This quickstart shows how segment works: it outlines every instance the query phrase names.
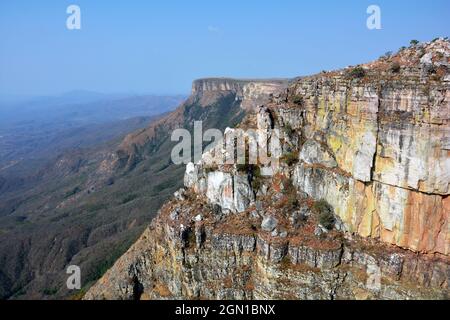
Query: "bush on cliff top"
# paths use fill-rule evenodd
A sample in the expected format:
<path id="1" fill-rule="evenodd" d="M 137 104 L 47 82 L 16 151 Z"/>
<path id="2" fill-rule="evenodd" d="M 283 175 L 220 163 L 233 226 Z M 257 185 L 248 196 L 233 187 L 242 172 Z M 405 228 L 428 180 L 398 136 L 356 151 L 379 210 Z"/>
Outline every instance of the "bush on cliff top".
<path id="1" fill-rule="evenodd" d="M 366 74 L 366 71 L 361 67 L 356 67 L 349 71 L 348 76 L 351 78 L 356 79 L 360 78 L 364 78 Z"/>

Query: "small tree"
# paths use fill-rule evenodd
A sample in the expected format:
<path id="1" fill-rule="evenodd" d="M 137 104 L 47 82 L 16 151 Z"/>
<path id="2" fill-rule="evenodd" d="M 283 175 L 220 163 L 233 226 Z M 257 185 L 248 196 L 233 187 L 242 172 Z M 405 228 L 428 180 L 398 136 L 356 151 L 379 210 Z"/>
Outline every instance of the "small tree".
<path id="1" fill-rule="evenodd" d="M 415 46 L 420 43 L 419 42 L 418 40 L 411 40 L 410 43 L 411 46 Z"/>
<path id="2" fill-rule="evenodd" d="M 348 73 L 349 77 L 354 78 L 364 78 L 366 74 L 366 71 L 361 67 L 355 67 Z"/>
<path id="3" fill-rule="evenodd" d="M 383 58 L 386 59 L 388 59 L 392 57 L 393 56 L 393 52 L 392 51 L 388 51 L 384 54 Z"/>

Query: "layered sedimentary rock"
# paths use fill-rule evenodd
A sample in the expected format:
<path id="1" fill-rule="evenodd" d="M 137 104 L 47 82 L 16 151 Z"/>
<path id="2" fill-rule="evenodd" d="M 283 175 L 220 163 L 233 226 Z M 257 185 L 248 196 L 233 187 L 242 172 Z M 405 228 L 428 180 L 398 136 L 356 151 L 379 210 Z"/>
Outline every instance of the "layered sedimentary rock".
<path id="1" fill-rule="evenodd" d="M 209 99 L 212 94 L 231 92 L 236 93 L 236 99 L 241 100 L 244 109 L 253 109 L 262 104 L 272 95 L 282 90 L 288 86 L 288 81 L 283 79 L 265 80 L 240 80 L 224 78 L 209 78 L 194 81 L 192 88 L 192 94 L 195 96 L 201 96 L 201 101 L 205 104 L 210 103 Z"/>
<path id="2" fill-rule="evenodd" d="M 221 213 L 198 199 L 194 200 L 173 200 L 163 207 L 158 217 L 144 233 L 139 240 L 86 295 L 86 299 L 323 299 L 448 299 L 448 287 L 449 267 L 444 260 L 426 256 L 418 256 L 410 252 L 356 239 L 345 239 L 329 237 L 318 241 L 303 228 L 300 235 L 292 231 L 286 237 L 274 236 L 269 232 L 258 228 L 261 220 L 258 215 L 228 215 L 221 218 Z"/>
<path id="3" fill-rule="evenodd" d="M 241 128 L 246 139 L 253 138 L 260 148 L 279 139 L 279 143 L 270 153 L 271 163 L 224 164 L 211 161 L 216 157 L 229 155 L 230 151 L 222 142 L 204 154 L 201 162 L 187 164 L 184 189 L 176 193 L 174 199 L 165 205 L 144 235 L 86 295 L 87 299 L 162 299 L 166 298 L 211 299 L 418 299 L 429 298 L 448 299 L 450 278 L 449 244 L 450 240 L 449 214 L 450 210 L 449 189 L 450 175 L 449 77 L 450 49 L 448 40 L 440 39 L 408 48 L 393 56 L 354 68 L 297 79 L 285 90 L 269 94 L 265 103 L 238 128 L 226 130 L 224 141 Z M 194 94 L 202 95 L 214 90 L 221 90 L 231 84 L 194 84 Z"/>
<path id="4" fill-rule="evenodd" d="M 449 118 L 450 114 L 449 85 L 444 76 L 438 78 L 435 73 L 424 78 L 423 69 L 428 68 L 419 57 L 425 52 L 433 58 L 433 71 L 449 63 L 448 41 L 436 41 L 423 47 L 399 53 L 394 59 L 409 72 L 394 74 L 382 70 L 392 62 L 380 61 L 367 66 L 367 76 L 362 79 L 350 79 L 342 73 L 313 77 L 299 81 L 293 89 L 295 95 L 302 96 L 305 126 L 301 131 L 305 138 L 319 141 L 332 152 L 340 170 L 318 167 L 302 161 L 295 170 L 294 183 L 315 199 L 325 199 L 335 207 L 336 214 L 343 219 L 349 231 L 372 237 L 416 251 L 449 255 L 449 211 L 450 153 L 449 149 L 450 135 Z"/>

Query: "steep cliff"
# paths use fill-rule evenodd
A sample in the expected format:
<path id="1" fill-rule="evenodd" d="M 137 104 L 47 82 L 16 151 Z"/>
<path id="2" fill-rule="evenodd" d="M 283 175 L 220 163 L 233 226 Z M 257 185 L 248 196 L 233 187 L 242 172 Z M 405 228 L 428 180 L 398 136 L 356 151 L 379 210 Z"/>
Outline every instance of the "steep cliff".
<path id="1" fill-rule="evenodd" d="M 183 188 L 165 205 L 140 239 L 86 295 L 86 299 L 165 299 L 170 298 L 211 299 L 394 299 L 449 298 L 450 267 L 449 249 L 450 239 L 449 211 L 450 156 L 449 41 L 438 39 L 431 42 L 402 49 L 396 55 L 384 57 L 372 63 L 297 79 L 280 93 L 273 92 L 265 103 L 241 123 L 240 129 L 258 128 L 256 139 L 260 147 L 268 131 L 270 140 L 276 139 L 273 132 L 281 132 L 280 144 L 270 156 L 281 158 L 269 166 L 261 164 L 225 165 L 210 162 L 214 155 L 228 153 L 222 143 L 204 154 L 201 162 L 187 165 Z M 208 91 L 208 85 L 197 83 L 193 87 L 196 93 Z M 225 137 L 235 133 L 238 129 L 227 129 Z M 243 134 L 248 139 L 255 132 Z"/>
<path id="2" fill-rule="evenodd" d="M 145 129 L 129 135 L 123 141 L 118 151 L 118 165 L 128 168 L 134 167 L 136 163 L 148 158 L 148 154 L 159 152 L 163 144 L 167 144 L 167 139 L 175 129 L 183 128 L 192 130 L 194 121 L 202 121 L 204 130 L 215 128 L 222 130 L 227 126 L 233 126 L 241 121 L 246 112 L 253 111 L 273 94 L 287 88 L 288 80 L 239 80 L 223 78 L 199 79 L 193 83 L 191 96 L 178 108 L 172 113 Z"/>
<path id="3" fill-rule="evenodd" d="M 288 85 L 288 81 L 283 79 L 263 80 L 241 80 L 222 78 L 208 78 L 194 81 L 192 91 L 193 96 L 200 97 L 201 104 L 209 104 L 210 98 L 220 92 L 235 92 L 237 100 L 242 101 L 242 107 L 247 110 L 252 110 L 267 101 L 270 97 L 272 95 L 285 89 Z"/>

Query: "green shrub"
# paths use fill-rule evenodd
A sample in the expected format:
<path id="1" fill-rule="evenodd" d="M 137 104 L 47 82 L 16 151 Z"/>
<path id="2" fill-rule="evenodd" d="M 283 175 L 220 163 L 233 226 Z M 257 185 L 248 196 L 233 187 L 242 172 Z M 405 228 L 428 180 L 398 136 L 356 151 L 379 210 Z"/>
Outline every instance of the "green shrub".
<path id="1" fill-rule="evenodd" d="M 399 73 L 401 69 L 401 67 L 399 63 L 397 62 L 393 63 L 390 67 L 390 71 L 393 73 Z"/>
<path id="2" fill-rule="evenodd" d="M 364 78 L 366 74 L 366 71 L 361 67 L 356 67 L 352 69 L 348 74 L 349 77 L 355 79 L 360 78 Z"/>
<path id="3" fill-rule="evenodd" d="M 382 58 L 387 59 L 391 58 L 393 56 L 393 52 L 391 51 L 387 51 L 382 57 Z"/>
<path id="4" fill-rule="evenodd" d="M 248 174 L 251 178 L 251 183 L 252 189 L 256 191 L 260 189 L 262 182 L 261 170 L 259 166 L 251 164 L 237 164 L 236 167 L 238 172 L 244 173 Z"/>
<path id="5" fill-rule="evenodd" d="M 296 152 L 291 152 L 284 154 L 280 159 L 281 161 L 285 163 L 289 166 L 291 166 L 298 162 L 299 161 L 298 156 Z"/>
<path id="6" fill-rule="evenodd" d="M 288 196 L 287 203 L 287 209 L 290 210 L 294 210 L 298 208 L 300 204 L 300 203 L 297 197 L 296 192 L 292 193 L 291 192 Z"/>
<path id="7" fill-rule="evenodd" d="M 420 43 L 419 42 L 418 40 L 411 40 L 410 43 L 411 46 L 415 46 Z"/>
<path id="8" fill-rule="evenodd" d="M 249 173 L 251 169 L 250 170 L 251 165 L 250 165 L 246 163 L 247 164 L 237 164 L 236 167 L 237 171 L 243 173 Z"/>
<path id="9" fill-rule="evenodd" d="M 239 164 L 238 167 L 238 171 L 245 172 L 251 175 L 251 183 L 253 190 L 259 190 L 262 184 L 262 179 L 261 170 L 259 166 L 255 165 L 246 165 L 240 168 L 244 170 L 239 170 Z"/>
<path id="10" fill-rule="evenodd" d="M 288 137 L 292 136 L 295 131 L 294 130 L 290 124 L 285 124 L 284 129 L 284 131 Z"/>
<path id="11" fill-rule="evenodd" d="M 261 177 L 261 173 L 260 168 L 258 165 L 250 164 L 237 164 L 236 167 L 238 172 L 251 174 L 252 177 Z"/>
<path id="12" fill-rule="evenodd" d="M 304 101 L 303 97 L 299 95 L 295 95 L 294 97 L 293 95 L 292 102 L 297 105 L 302 106 L 304 105 Z"/>
<path id="13" fill-rule="evenodd" d="M 325 200 L 321 200 L 316 202 L 315 202 L 313 206 L 313 210 L 316 214 L 318 217 L 319 223 L 324 227 L 329 230 L 332 230 L 335 224 L 335 218 L 333 213 L 333 209 Z"/>

